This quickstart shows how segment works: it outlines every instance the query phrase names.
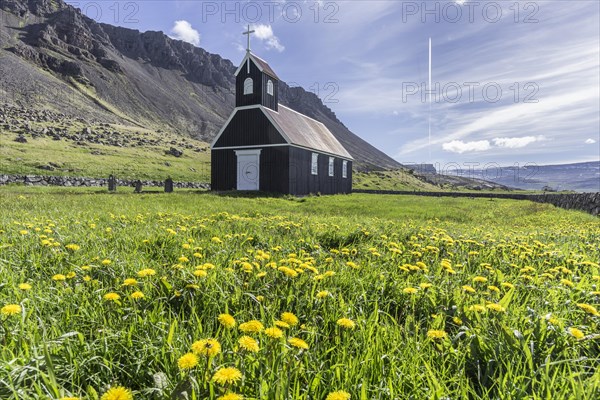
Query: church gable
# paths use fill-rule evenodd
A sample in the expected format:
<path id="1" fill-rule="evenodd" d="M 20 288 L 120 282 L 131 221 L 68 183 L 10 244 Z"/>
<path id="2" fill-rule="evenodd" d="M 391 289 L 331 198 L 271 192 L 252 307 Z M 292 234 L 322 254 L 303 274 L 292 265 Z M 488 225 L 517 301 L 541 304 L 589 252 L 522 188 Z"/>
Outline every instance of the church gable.
<path id="1" fill-rule="evenodd" d="M 288 144 L 282 136 L 259 107 L 247 109 L 236 110 L 220 134 L 213 145 L 213 149 L 228 147 L 253 146 L 280 144 Z"/>

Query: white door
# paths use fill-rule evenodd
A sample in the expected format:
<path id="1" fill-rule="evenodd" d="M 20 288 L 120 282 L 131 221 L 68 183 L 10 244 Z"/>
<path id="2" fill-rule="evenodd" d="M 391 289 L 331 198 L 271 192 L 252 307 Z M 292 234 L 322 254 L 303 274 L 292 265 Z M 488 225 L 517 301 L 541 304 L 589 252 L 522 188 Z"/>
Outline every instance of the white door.
<path id="1" fill-rule="evenodd" d="M 252 150 L 239 150 L 235 151 L 237 158 L 237 190 L 255 191 L 259 190 L 260 164 L 260 149 L 254 149 Z"/>

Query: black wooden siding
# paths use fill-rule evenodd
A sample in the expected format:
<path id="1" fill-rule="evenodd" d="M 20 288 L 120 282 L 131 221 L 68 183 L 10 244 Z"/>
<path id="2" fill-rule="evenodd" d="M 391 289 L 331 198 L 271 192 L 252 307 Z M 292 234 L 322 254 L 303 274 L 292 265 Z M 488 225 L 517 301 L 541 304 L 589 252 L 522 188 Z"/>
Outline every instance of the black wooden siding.
<path id="1" fill-rule="evenodd" d="M 334 177 L 329 177 L 329 155 L 320 153 L 318 159 L 318 175 L 311 175 L 312 151 L 289 146 L 265 147 L 255 146 L 261 148 L 260 163 L 260 179 L 259 190 L 268 192 L 288 193 L 294 195 L 351 193 L 352 189 L 352 162 L 348 160 L 347 173 L 347 178 L 342 178 L 342 159 L 334 157 Z M 237 160 L 234 149 L 214 149 L 211 153 L 211 184 L 212 190 L 220 191 L 237 190 Z"/>
<path id="2" fill-rule="evenodd" d="M 236 107 L 259 104 L 274 110 L 277 111 L 278 99 L 278 91 L 279 85 L 277 79 L 273 78 L 268 75 L 261 72 L 255 64 L 251 60 L 250 65 L 250 74 L 247 73 L 247 66 L 244 65 L 236 78 Z M 248 95 L 244 95 L 244 82 L 249 76 L 253 81 L 253 94 Z M 274 86 L 273 95 L 269 95 L 267 92 L 267 82 L 270 78 Z"/>
<path id="3" fill-rule="evenodd" d="M 289 193 L 289 169 L 288 165 L 289 151 L 289 146 L 268 147 L 264 148 L 258 146 L 255 148 L 261 148 L 260 161 L 260 175 L 259 188 L 261 191 L 270 192 Z M 237 190 L 237 158 L 234 149 L 215 149 L 211 151 L 211 186 L 212 190 L 220 191 Z"/>
<path id="4" fill-rule="evenodd" d="M 311 172 L 312 156 L 313 151 L 294 147 L 290 147 L 290 160 L 289 193 L 295 195 L 306 195 L 312 193 L 330 194 L 343 193 L 350 193 L 352 190 L 352 162 L 348 160 L 347 173 L 347 178 L 342 178 L 342 167 L 343 159 L 334 156 L 334 177 L 329 177 L 329 155 L 320 153 L 318 157 L 318 174 L 313 176 Z"/>
<path id="5" fill-rule="evenodd" d="M 284 139 L 260 109 L 256 108 L 254 109 L 247 109 L 238 111 L 215 144 L 214 148 L 222 147 L 245 146 L 255 146 L 263 144 L 279 144 L 286 143 Z"/>

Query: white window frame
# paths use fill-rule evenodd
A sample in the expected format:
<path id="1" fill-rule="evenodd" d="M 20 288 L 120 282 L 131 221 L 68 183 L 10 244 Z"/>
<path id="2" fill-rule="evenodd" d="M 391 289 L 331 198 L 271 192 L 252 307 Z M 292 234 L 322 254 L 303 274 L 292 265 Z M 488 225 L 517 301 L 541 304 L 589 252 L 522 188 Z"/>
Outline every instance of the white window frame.
<path id="1" fill-rule="evenodd" d="M 329 157 L 329 173 L 329 177 L 333 177 L 334 175 L 334 157 Z"/>
<path id="2" fill-rule="evenodd" d="M 267 94 L 273 96 L 274 86 L 272 80 L 268 80 L 267 85 Z"/>
<path id="3" fill-rule="evenodd" d="M 347 160 L 343 160 L 342 163 L 342 178 L 347 178 L 347 172 L 348 162 Z"/>
<path id="4" fill-rule="evenodd" d="M 245 79 L 244 84 L 243 94 L 246 95 L 254 94 L 253 93 L 253 82 L 252 78 L 249 77 Z"/>
<path id="5" fill-rule="evenodd" d="M 312 153 L 311 170 L 311 175 L 318 175 L 318 153 Z"/>

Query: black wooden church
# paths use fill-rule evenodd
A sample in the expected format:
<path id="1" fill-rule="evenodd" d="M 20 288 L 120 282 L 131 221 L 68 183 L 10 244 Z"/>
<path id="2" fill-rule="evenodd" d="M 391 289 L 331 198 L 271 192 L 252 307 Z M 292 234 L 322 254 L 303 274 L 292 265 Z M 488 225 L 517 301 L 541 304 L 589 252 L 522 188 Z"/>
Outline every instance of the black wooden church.
<path id="1" fill-rule="evenodd" d="M 249 36 L 253 31 L 248 30 L 248 48 L 245 57 L 236 72 L 236 107 L 211 145 L 211 189 L 218 191 L 239 190 L 276 192 L 294 195 L 350 193 L 352 189 L 352 157 L 329 130 L 321 123 L 278 103 L 279 78 L 266 62 L 250 52 Z"/>

